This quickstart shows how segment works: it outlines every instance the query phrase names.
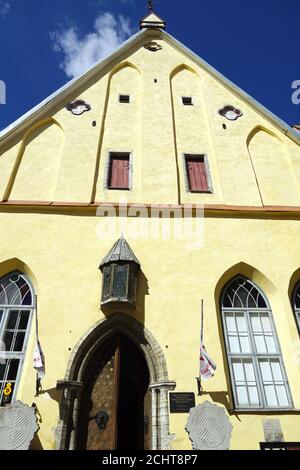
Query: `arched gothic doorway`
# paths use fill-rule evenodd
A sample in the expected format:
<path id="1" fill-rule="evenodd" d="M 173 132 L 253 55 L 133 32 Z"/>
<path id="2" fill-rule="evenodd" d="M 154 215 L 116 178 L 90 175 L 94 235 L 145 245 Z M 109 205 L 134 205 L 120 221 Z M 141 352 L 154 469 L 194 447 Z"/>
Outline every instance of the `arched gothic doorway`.
<path id="1" fill-rule="evenodd" d="M 131 340 L 124 335 L 116 334 L 106 341 L 94 354 L 86 371 L 84 379 L 79 414 L 77 440 L 77 448 L 84 450 L 102 450 L 149 449 L 151 444 L 151 429 L 149 425 L 151 418 L 149 396 L 149 373 L 147 364 L 141 352 Z"/>
<path id="2" fill-rule="evenodd" d="M 168 380 L 166 361 L 159 345 L 151 333 L 138 321 L 124 314 L 114 314 L 107 319 L 99 322 L 82 337 L 72 353 L 64 380 L 58 381 L 56 388 L 63 391 L 60 407 L 60 419 L 57 429 L 57 449 L 65 449 L 109 450 L 116 449 L 170 449 L 168 398 L 168 391 L 174 389 L 177 384 Z"/>

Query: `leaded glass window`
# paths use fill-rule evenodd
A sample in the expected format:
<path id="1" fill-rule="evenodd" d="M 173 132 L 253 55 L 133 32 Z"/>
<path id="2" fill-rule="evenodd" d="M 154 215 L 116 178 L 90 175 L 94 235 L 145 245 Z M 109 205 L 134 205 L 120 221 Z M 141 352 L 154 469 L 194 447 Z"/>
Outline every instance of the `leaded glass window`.
<path id="1" fill-rule="evenodd" d="M 4 405 L 12 402 L 15 398 L 17 390 L 17 385 L 20 377 L 25 355 L 27 342 L 34 306 L 34 297 L 32 289 L 28 281 L 25 276 L 18 272 L 13 272 L 0 279 L 0 405 Z"/>
<path id="2" fill-rule="evenodd" d="M 129 303 L 133 305 L 136 303 L 137 268 L 133 263 L 127 263 L 122 262 L 118 263 L 113 263 L 103 267 L 103 278 L 102 297 L 101 302 L 102 304 L 116 302 Z"/>
<path id="3" fill-rule="evenodd" d="M 242 276 L 238 276 L 225 288 L 222 298 L 222 314 L 228 360 L 231 377 L 234 399 L 236 408 L 292 408 L 292 402 L 279 344 L 270 308 L 267 299 L 257 286 Z"/>
<path id="4" fill-rule="evenodd" d="M 294 291 L 293 300 L 293 304 L 294 312 L 298 328 L 300 334 L 300 282 L 298 282 Z"/>
<path id="5" fill-rule="evenodd" d="M 118 299 L 123 299 L 128 297 L 128 277 L 129 265 L 127 264 L 115 264 L 114 267 L 114 271 L 112 287 L 112 297 Z"/>

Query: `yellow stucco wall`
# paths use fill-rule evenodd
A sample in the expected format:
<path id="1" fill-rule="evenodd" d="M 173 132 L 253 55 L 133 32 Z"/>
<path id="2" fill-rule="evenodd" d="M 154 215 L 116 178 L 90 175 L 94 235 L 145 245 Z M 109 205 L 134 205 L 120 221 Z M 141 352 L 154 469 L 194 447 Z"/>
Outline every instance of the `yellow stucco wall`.
<path id="1" fill-rule="evenodd" d="M 140 46 L 125 53 L 120 63 L 114 63 L 78 92 L 65 98 L 44 120 L 0 146 L 0 195 L 5 200 L 79 202 L 123 201 L 154 204 L 198 203 L 253 206 L 272 205 L 300 206 L 300 151 L 298 145 L 280 132 L 274 124 L 210 75 L 206 70 L 161 39 L 156 39 L 163 49 L 154 53 Z M 200 314 L 200 299 L 205 301 L 205 343 L 218 368 L 214 378 L 205 384 L 205 395 L 196 401 L 200 404 L 206 399 L 221 403 L 228 402 L 230 395 L 218 307 L 220 286 L 237 273 L 249 276 L 263 289 L 271 304 L 295 407 L 300 410 L 300 375 L 299 338 L 288 295 L 291 277 L 300 265 L 298 237 L 299 221 L 291 216 L 219 215 L 205 217 L 203 245 L 198 243 L 203 234 L 195 224 L 190 240 L 160 235 L 157 239 L 145 236 L 149 221 L 132 218 L 125 220 L 98 217 L 90 209 L 10 208 L 6 206 L 1 209 L 0 240 L 0 275 L 17 268 L 29 273 L 37 293 L 40 337 L 45 355 L 47 373 L 43 382 L 44 394 L 35 398 L 35 374 L 32 367 L 34 332 L 33 326 L 17 398 L 29 404 L 36 402 L 42 418 L 38 438 L 45 449 L 55 449 L 54 431 L 57 425 L 59 392 L 55 390 L 57 379 L 63 379 L 71 352 L 80 338 L 104 315 L 99 308 L 102 277 L 98 268 L 99 263 L 123 231 L 140 262 L 149 286 L 148 294 L 132 315 L 144 324 L 155 337 L 165 353 L 170 380 L 176 380 L 177 391 L 196 391 L 195 377 L 198 371 Z M 185 187 L 182 156 L 185 152 L 208 155 L 214 194 L 190 194 Z M 125 192 L 105 190 L 105 167 L 109 151 L 127 151 L 133 153 L 133 190 Z M 264 441 L 262 419 L 265 415 L 242 415 L 229 417 L 233 425 L 231 449 L 259 449 L 259 441 Z M 170 432 L 177 436 L 172 444 L 174 449 L 191 449 L 186 430 L 187 414 L 170 414 Z M 300 416 L 293 412 L 274 416 L 280 419 L 285 441 L 299 441 Z M 77 98 L 85 100 L 93 108 L 81 116 L 74 116 L 65 109 L 66 102 Z M 235 122 L 229 122 L 217 113 L 227 103 L 241 109 L 244 115 Z M 180 101 L 183 95 L 194 96 L 194 107 L 184 107 Z M 118 93 L 131 94 L 131 103 L 127 105 L 118 103 Z M 166 220 L 165 225 L 173 227 L 174 221 Z"/>
<path id="2" fill-rule="evenodd" d="M 56 163 L 55 187 L 54 191 L 50 191 L 51 200 L 64 202 L 117 201 L 122 194 L 118 191 L 105 190 L 105 165 L 109 151 L 127 151 L 133 153 L 133 190 L 127 193 L 129 202 L 154 203 L 221 203 L 252 206 L 261 205 L 299 205 L 299 146 L 279 131 L 273 123 L 204 70 L 188 56 L 181 53 L 165 41 L 157 39 L 163 49 L 153 53 L 141 46 L 124 53 L 122 60 L 99 72 L 98 77 L 89 82 L 76 93 L 61 100 L 61 105 L 52 109 L 50 104 L 47 119 L 53 118 L 61 127 L 65 137 L 48 138 L 49 144 L 47 151 L 55 155 Z M 46 135 L 39 134 L 38 142 L 27 145 L 26 138 L 32 132 L 28 129 L 0 147 L 0 189 L 4 198 L 31 200 L 37 190 L 33 194 L 29 184 L 33 175 L 28 176 L 28 193 L 24 188 L 26 175 L 23 168 L 26 160 L 37 161 L 36 172 L 40 173 L 40 148 L 45 148 Z M 212 178 L 213 194 L 192 194 L 185 190 L 182 154 L 189 153 L 207 154 Z M 64 106 L 72 99 L 84 99 L 93 109 L 80 116 L 73 116 Z M 231 123 L 217 113 L 225 104 L 230 104 L 242 110 L 244 116 Z M 117 97 L 121 93 L 131 94 L 131 105 L 120 104 Z M 194 106 L 183 106 L 180 99 L 183 95 L 194 96 Z M 44 185 L 42 177 L 37 185 Z M 48 167 L 45 155 L 45 172 Z M 45 132 L 54 132 L 52 127 Z M 94 119 L 98 125 L 92 127 Z M 276 186 L 275 190 L 270 190 L 270 186 Z"/>
<path id="3" fill-rule="evenodd" d="M 263 289 L 269 300 L 272 309 L 295 407 L 300 410 L 299 390 L 300 382 L 299 339 L 287 292 L 291 275 L 298 268 L 300 261 L 297 246 L 291 241 L 296 238 L 299 223 L 295 221 L 253 220 L 223 219 L 206 218 L 204 225 L 204 245 L 199 248 L 181 240 L 168 240 L 164 241 L 130 237 L 136 231 L 137 219 L 129 219 L 125 231 L 125 235 L 142 265 L 142 270 L 148 282 L 149 294 L 145 296 L 145 306 L 140 305 L 132 315 L 143 323 L 149 329 L 163 349 L 167 362 L 169 378 L 177 383 L 176 391 L 196 391 L 195 377 L 198 371 L 200 314 L 200 299 L 204 298 L 205 310 L 205 342 L 208 350 L 218 366 L 215 377 L 205 384 L 205 392 L 209 393 L 196 401 L 200 403 L 207 399 L 228 404 L 230 389 L 225 370 L 216 290 L 223 275 L 222 285 L 227 282 L 226 272 L 236 265 L 227 276 L 232 277 L 239 272 L 250 277 Z M 49 214 L 16 214 L 11 224 L 12 214 L 2 214 L 2 220 L 7 228 L 1 235 L 1 258 L 19 258 L 31 269 L 34 276 L 34 284 L 38 297 L 39 333 L 46 359 L 46 376 L 43 382 L 44 394 L 35 398 L 35 375 L 32 365 L 34 328 L 29 346 L 18 398 L 30 405 L 34 400 L 43 418 L 39 435 L 44 448 L 55 448 L 53 431 L 58 422 L 58 403 L 50 397 L 58 398 L 60 393 L 55 391 L 56 381 L 64 377 L 69 357 L 75 345 L 91 326 L 104 316 L 99 307 L 101 282 L 101 276 L 97 266 L 119 234 L 119 226 L 111 235 L 111 239 L 101 240 L 98 235 L 112 229 L 109 220 L 96 217 L 85 217 L 81 214 L 71 217 Z M 231 449 L 256 449 L 263 439 L 262 415 L 241 415 L 230 417 L 233 427 Z M 188 415 L 170 414 L 170 432 L 177 434 L 172 448 L 189 449 L 191 445 L 184 429 Z M 300 417 L 292 414 L 279 415 L 286 441 L 299 441 Z M 249 266 L 256 267 L 252 272 Z"/>

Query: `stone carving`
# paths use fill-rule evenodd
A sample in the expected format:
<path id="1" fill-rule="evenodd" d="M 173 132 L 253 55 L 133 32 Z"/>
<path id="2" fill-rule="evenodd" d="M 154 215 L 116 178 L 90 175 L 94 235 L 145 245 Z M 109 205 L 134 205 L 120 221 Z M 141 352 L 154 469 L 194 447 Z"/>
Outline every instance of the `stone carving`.
<path id="1" fill-rule="evenodd" d="M 35 413 L 35 409 L 19 401 L 6 406 L 0 410 L 0 450 L 28 450 L 35 433 L 38 429 L 37 419 Z"/>
<path id="2" fill-rule="evenodd" d="M 150 41 L 152 42 L 147 43 L 144 47 L 148 50 L 152 52 L 156 52 L 162 49 L 162 46 L 156 42 L 154 41 Z"/>
<path id="3" fill-rule="evenodd" d="M 267 442 L 284 442 L 284 437 L 282 431 L 280 420 L 276 419 L 263 419 L 263 424 L 265 440 Z"/>
<path id="4" fill-rule="evenodd" d="M 229 106 L 224 106 L 223 108 L 219 110 L 219 114 L 229 120 L 232 121 L 236 120 L 244 114 L 240 111 L 240 110 L 233 107 L 234 106 L 227 105 Z"/>
<path id="5" fill-rule="evenodd" d="M 83 114 L 83 113 L 91 110 L 91 106 L 84 101 L 80 100 L 76 100 L 76 101 L 67 104 L 66 107 L 67 110 L 72 112 L 73 115 L 79 115 Z"/>
<path id="6" fill-rule="evenodd" d="M 203 404 L 191 409 L 186 428 L 190 438 L 194 450 L 225 450 L 229 449 L 231 434 L 233 426 L 231 424 L 228 417 L 225 413 L 225 409 L 209 402 L 205 401 Z"/>

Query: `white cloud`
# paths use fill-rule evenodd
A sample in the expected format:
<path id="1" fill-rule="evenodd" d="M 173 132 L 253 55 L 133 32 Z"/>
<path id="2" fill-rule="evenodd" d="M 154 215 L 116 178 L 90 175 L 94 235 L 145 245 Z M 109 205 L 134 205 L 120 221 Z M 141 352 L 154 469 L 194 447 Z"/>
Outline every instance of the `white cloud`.
<path id="1" fill-rule="evenodd" d="M 0 16 L 7 16 L 10 11 L 11 6 L 9 2 L 2 0 L 0 0 Z"/>
<path id="2" fill-rule="evenodd" d="M 76 27 L 71 27 L 64 31 L 50 33 L 54 51 L 61 53 L 64 57 L 60 65 L 68 77 L 72 78 L 81 74 L 90 68 L 96 61 L 109 55 L 117 46 L 133 34 L 130 25 L 130 20 L 121 15 L 117 17 L 108 12 L 98 16 L 94 24 L 94 31 L 81 38 Z"/>

